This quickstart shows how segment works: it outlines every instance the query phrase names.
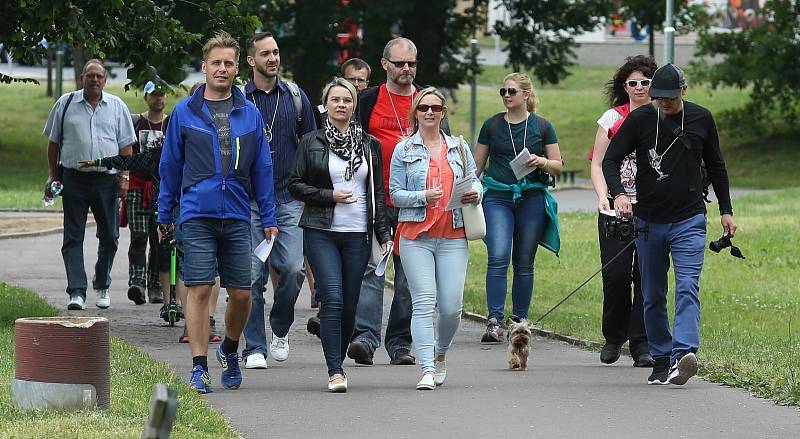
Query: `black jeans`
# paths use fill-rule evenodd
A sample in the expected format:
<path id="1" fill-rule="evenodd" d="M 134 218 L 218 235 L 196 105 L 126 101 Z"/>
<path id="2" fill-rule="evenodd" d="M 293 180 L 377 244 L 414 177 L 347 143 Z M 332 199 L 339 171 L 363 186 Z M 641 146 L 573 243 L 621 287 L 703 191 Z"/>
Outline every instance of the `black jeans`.
<path id="1" fill-rule="evenodd" d="M 607 343 L 622 344 L 628 339 L 631 353 L 634 358 L 648 351 L 648 345 L 644 322 L 643 299 L 641 282 L 635 245 L 631 245 L 612 263 L 602 270 L 603 289 L 604 299 L 603 303 L 602 330 Z M 599 214 L 598 222 L 601 263 L 604 265 L 622 250 L 628 243 L 617 238 L 605 236 L 604 222 L 614 220 L 607 215 Z"/>
<path id="2" fill-rule="evenodd" d="M 61 250 L 67 276 L 67 295 L 77 294 L 86 298 L 87 281 L 84 263 L 83 245 L 88 211 L 90 207 L 97 226 L 98 249 L 92 285 L 95 290 L 108 289 L 111 283 L 110 273 L 118 246 L 119 228 L 117 176 L 103 173 L 85 173 L 70 169 L 64 169 L 62 198 L 64 211 L 64 223 L 63 242 Z"/>
<path id="3" fill-rule="evenodd" d="M 321 340 L 329 376 L 338 373 L 343 373 L 342 363 L 354 329 L 356 312 L 362 279 L 369 258 L 370 248 L 366 233 L 352 232 L 336 232 L 310 228 L 305 228 L 304 233 L 305 241 L 313 251 L 307 254 L 314 269 L 315 282 L 322 299 L 320 309 Z"/>

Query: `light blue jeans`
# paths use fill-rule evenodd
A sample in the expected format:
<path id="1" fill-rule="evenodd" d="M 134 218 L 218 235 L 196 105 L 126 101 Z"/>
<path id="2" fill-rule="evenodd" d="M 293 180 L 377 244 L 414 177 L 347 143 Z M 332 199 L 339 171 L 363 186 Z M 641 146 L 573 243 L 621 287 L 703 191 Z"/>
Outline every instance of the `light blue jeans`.
<path id="1" fill-rule="evenodd" d="M 466 239 L 431 238 L 425 233 L 414 240 L 400 238 L 400 254 L 408 281 L 412 302 L 411 332 L 414 345 L 419 358 L 422 372 L 434 371 L 434 353 L 445 355 L 459 326 L 462 311 L 463 293 L 468 257 L 468 248 Z M 434 312 L 438 303 L 439 317 L 436 325 L 437 339 L 434 333 Z"/>

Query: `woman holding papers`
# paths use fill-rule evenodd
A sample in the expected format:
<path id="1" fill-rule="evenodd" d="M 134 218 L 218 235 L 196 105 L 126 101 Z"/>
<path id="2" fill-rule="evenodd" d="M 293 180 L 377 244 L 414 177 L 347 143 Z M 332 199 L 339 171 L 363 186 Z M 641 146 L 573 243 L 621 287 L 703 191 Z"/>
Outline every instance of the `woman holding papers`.
<path id="1" fill-rule="evenodd" d="M 478 176 L 485 171 L 483 182 L 486 193 L 483 205 L 487 228 L 485 240 L 488 254 L 486 285 L 488 312 L 488 324 L 481 343 L 503 343 L 501 324 L 503 324 L 509 261 L 513 263 L 512 303 L 514 315 L 527 320 L 533 294 L 534 274 L 534 261 L 539 244 L 558 254 L 560 243 L 558 234 L 557 205 L 547 188 L 554 184 L 552 176 L 560 173 L 562 166 L 561 155 L 554 127 L 549 121 L 535 114 L 537 98 L 529 76 L 519 73 L 508 74 L 499 92 L 506 111 L 490 118 L 482 126 L 475 149 Z"/>
<path id="2" fill-rule="evenodd" d="M 392 156 L 389 184 L 391 200 L 399 209 L 399 252 L 406 273 L 412 300 L 412 314 L 411 329 L 413 341 L 421 363 L 422 377 L 416 386 L 417 390 L 431 390 L 444 383 L 446 372 L 445 356 L 460 322 L 464 286 L 468 257 L 468 250 L 461 209 L 452 205 L 476 204 L 480 202 L 482 187 L 475 175 L 476 168 L 469 147 L 458 139 L 447 135 L 440 129 L 447 110 L 444 94 L 434 88 L 426 88 L 417 93 L 408 117 L 412 128 L 412 134 L 397 145 Z M 434 332 L 434 313 L 437 303 L 439 308 L 436 339 Z M 451 203 L 450 197 L 457 192 L 461 194 L 456 203 Z M 463 179 L 467 179 L 470 183 L 464 191 Z"/>
<path id="3" fill-rule="evenodd" d="M 608 364 L 616 362 L 620 357 L 623 345 L 627 341 L 636 367 L 652 367 L 655 363 L 649 352 L 643 317 L 643 299 L 638 265 L 635 255 L 635 246 L 631 245 L 618 257 L 602 271 L 604 300 L 603 305 L 602 328 L 605 342 L 600 355 L 601 362 Z M 649 91 L 651 79 L 657 67 L 652 57 L 641 55 L 627 58 L 625 64 L 620 67 L 606 86 L 605 93 L 611 107 L 597 121 L 598 126 L 593 148 L 590 154 L 592 183 L 598 198 L 598 211 L 607 211 L 614 207 L 602 171 L 602 162 L 610 141 L 622 125 L 629 113 L 642 106 L 650 103 Z M 600 213 L 598 219 L 600 253 L 603 266 L 610 262 L 629 243 L 605 234 L 605 221 L 613 221 L 614 217 Z M 636 203 L 636 191 L 634 179 L 636 174 L 635 152 L 631 154 L 622 161 L 620 173 L 623 186 L 632 203 Z"/>
<path id="4" fill-rule="evenodd" d="M 296 153 L 294 169 L 289 181 L 289 190 L 292 196 L 305 204 L 299 224 L 304 230 L 304 240 L 310 251 L 308 256 L 314 269 L 317 287 L 321 294 L 320 320 L 322 345 L 328 369 L 328 390 L 336 393 L 347 392 L 347 378 L 342 367 L 343 359 L 354 329 L 356 311 L 362 279 L 368 262 L 373 236 L 380 242 L 384 254 L 391 251 L 392 241 L 385 210 L 380 144 L 378 140 L 362 131 L 361 125 L 351 119 L 357 100 L 357 92 L 350 82 L 340 78 L 336 78 L 323 89 L 323 102 L 327 115 L 323 128 L 306 134 L 301 140 Z"/>

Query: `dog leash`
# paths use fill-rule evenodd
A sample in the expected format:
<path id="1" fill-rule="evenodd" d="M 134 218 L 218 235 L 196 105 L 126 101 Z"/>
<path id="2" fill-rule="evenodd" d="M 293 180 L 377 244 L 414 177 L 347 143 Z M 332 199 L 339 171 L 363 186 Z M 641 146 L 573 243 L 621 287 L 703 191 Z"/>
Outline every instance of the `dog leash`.
<path id="1" fill-rule="evenodd" d="M 635 240 L 631 239 L 629 243 L 626 245 L 614 256 L 604 265 L 588 278 L 554 306 L 529 326 L 533 327 L 536 326 L 546 317 L 565 302 L 573 295 L 589 282 L 599 273 L 608 266 L 628 249 L 631 245 L 635 243 Z"/>

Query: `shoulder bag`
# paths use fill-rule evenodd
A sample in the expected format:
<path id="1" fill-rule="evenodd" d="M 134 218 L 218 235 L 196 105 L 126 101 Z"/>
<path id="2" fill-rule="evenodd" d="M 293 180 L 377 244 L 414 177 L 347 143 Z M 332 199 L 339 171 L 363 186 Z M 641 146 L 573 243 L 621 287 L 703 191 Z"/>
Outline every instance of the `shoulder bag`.
<path id="1" fill-rule="evenodd" d="M 484 238 L 486 234 L 486 226 L 484 214 L 481 204 L 475 205 L 469 204 L 461 208 L 466 238 L 468 240 L 479 240 Z M 464 172 L 464 177 L 466 177 L 468 160 L 465 148 L 465 141 L 462 136 L 459 136 L 460 141 L 459 150 L 462 160 Z"/>

